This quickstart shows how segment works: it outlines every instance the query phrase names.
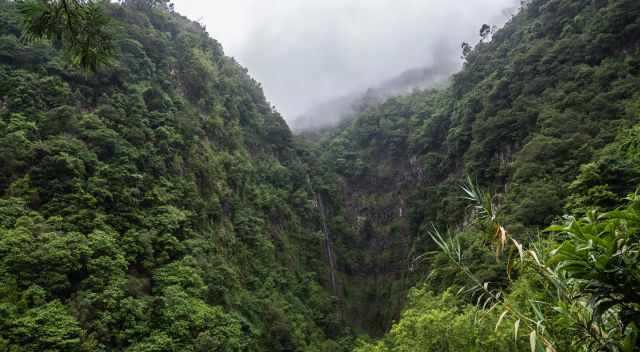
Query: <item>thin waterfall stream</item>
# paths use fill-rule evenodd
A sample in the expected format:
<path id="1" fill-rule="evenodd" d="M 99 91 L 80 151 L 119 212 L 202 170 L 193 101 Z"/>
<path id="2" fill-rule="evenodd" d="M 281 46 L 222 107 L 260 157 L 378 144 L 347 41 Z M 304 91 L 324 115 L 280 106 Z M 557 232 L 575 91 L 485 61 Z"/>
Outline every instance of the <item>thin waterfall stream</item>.
<path id="1" fill-rule="evenodd" d="M 318 203 L 323 231 L 325 239 L 326 251 L 329 263 L 332 288 L 335 296 L 337 296 L 337 289 L 335 269 L 335 258 L 333 253 L 330 232 L 326 220 L 326 214 L 323 200 L 321 194 L 316 194 L 316 198 Z"/>
<path id="2" fill-rule="evenodd" d="M 306 176 L 308 185 L 317 203 L 317 208 L 318 206 L 321 221 L 322 229 L 324 235 L 325 243 L 325 248 L 329 265 L 330 273 L 330 278 L 332 289 L 334 296 L 338 297 L 338 292 L 336 276 L 336 265 L 335 258 L 332 247 L 332 243 L 329 228 L 327 224 L 326 217 L 326 212 L 323 199 L 321 194 L 316 192 L 310 179 L 308 173 Z"/>

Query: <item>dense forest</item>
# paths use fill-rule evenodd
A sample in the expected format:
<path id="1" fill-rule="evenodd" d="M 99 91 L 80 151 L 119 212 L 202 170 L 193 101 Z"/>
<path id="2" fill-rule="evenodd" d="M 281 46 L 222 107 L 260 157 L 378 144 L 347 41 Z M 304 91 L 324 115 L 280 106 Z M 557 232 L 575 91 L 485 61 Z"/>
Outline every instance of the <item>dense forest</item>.
<path id="1" fill-rule="evenodd" d="M 35 5 L 67 5 L 67 1 L 20 2 L 0 0 L 0 351 L 378 351 L 527 351 L 538 352 L 589 351 L 640 352 L 640 3 L 636 0 L 528 0 L 501 30 L 482 25 L 476 45 L 462 44 L 464 67 L 443 85 L 365 104 L 337 127 L 296 136 L 265 98 L 261 87 L 199 24 L 179 15 L 166 1 L 74 2 L 83 13 L 60 25 Z M 88 25 L 85 31 L 74 30 L 72 21 Z"/>
<path id="2" fill-rule="evenodd" d="M 500 30 L 489 34 L 485 28 L 475 48 L 464 50 L 465 65 L 446 88 L 414 92 L 366 109 L 352 122 L 318 136 L 318 154 L 332 174 L 326 196 L 334 200 L 336 255 L 345 284 L 344 299 L 352 313 L 350 322 L 376 335 L 392 329 L 382 340 L 358 347 L 357 351 L 508 351 L 529 349 L 550 351 L 595 350 L 628 351 L 638 349 L 639 305 L 637 203 L 636 191 L 640 174 L 637 125 L 640 114 L 640 2 L 624 1 L 530 1 Z"/>
<path id="3" fill-rule="evenodd" d="M 223 54 L 222 47 L 197 24 L 173 12 L 165 5 L 142 1 L 129 1 L 104 7 L 115 27 L 116 62 L 89 75 L 70 63 L 64 50 L 44 40 L 26 44 L 21 40 L 21 14 L 13 1 L 0 0 L 0 193 L 0 350 L 7 351 L 324 351 L 339 350 L 334 340 L 344 334 L 333 296 L 322 286 L 325 268 L 318 216 L 312 209 L 313 195 L 304 166 L 296 154 L 289 128 L 265 99 L 259 84 L 250 78 L 245 69 Z"/>

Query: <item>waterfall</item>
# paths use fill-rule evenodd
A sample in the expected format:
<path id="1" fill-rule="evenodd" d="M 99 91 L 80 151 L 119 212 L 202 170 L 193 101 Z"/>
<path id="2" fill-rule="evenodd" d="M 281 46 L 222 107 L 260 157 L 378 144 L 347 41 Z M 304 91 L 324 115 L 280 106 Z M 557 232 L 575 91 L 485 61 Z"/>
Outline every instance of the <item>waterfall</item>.
<path id="1" fill-rule="evenodd" d="M 330 272 L 330 279 L 333 292 L 336 297 L 338 296 L 337 282 L 336 277 L 336 265 L 335 258 L 332 247 L 332 243 L 329 228 L 327 224 L 326 217 L 326 213 L 324 203 L 321 194 L 315 192 L 312 184 L 308 174 L 306 176 L 308 185 L 317 203 L 319 209 L 319 213 L 321 221 L 322 229 L 324 235 L 325 243 L 325 248 L 328 260 Z"/>
<path id="2" fill-rule="evenodd" d="M 335 296 L 337 296 L 336 273 L 335 266 L 336 266 L 332 248 L 332 245 L 330 233 L 328 226 L 326 222 L 326 215 L 323 200 L 321 195 L 316 194 L 316 198 L 318 203 L 322 225 L 323 232 L 324 234 L 327 257 L 329 262 L 331 283 L 333 291 Z"/>

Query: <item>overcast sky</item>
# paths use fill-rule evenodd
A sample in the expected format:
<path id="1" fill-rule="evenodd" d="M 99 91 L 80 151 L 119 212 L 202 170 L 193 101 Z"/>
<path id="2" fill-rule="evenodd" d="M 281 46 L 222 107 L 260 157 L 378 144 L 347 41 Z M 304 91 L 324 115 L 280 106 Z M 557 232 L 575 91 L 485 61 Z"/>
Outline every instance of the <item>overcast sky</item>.
<path id="1" fill-rule="evenodd" d="M 438 60 L 455 59 L 460 55 L 460 43 L 464 41 L 477 42 L 479 29 L 483 23 L 502 25 L 508 10 L 512 12 L 519 0 L 205 0 L 174 0 L 177 11 L 205 25 L 211 36 L 221 42 L 227 55 L 235 57 L 265 89 L 266 96 L 289 121 L 313 105 L 341 95 L 364 89 L 409 69 L 430 65 Z"/>

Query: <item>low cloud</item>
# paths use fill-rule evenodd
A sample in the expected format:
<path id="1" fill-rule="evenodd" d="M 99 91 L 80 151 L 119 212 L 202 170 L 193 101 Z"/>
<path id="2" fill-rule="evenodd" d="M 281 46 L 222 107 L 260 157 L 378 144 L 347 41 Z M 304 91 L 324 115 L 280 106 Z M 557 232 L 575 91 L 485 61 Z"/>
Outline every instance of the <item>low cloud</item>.
<path id="1" fill-rule="evenodd" d="M 179 12 L 203 23 L 211 35 L 222 43 L 227 54 L 236 58 L 264 87 L 267 97 L 289 121 L 321 102 L 366 89 L 409 69 L 434 66 L 445 62 L 448 70 L 455 70 L 460 54 L 460 43 L 464 41 L 477 42 L 479 28 L 484 23 L 501 25 L 514 10 L 519 0 L 325 0 L 321 1 L 299 0 L 239 0 L 217 1 L 174 0 L 176 7 Z"/>

